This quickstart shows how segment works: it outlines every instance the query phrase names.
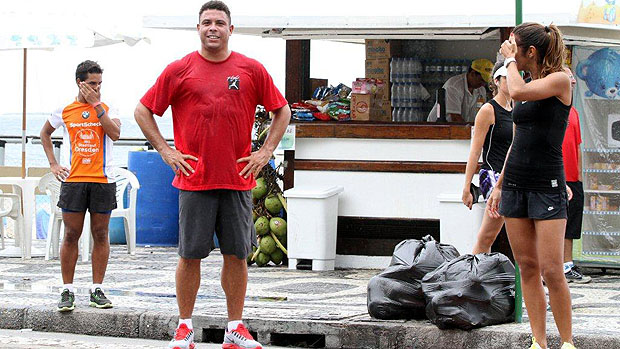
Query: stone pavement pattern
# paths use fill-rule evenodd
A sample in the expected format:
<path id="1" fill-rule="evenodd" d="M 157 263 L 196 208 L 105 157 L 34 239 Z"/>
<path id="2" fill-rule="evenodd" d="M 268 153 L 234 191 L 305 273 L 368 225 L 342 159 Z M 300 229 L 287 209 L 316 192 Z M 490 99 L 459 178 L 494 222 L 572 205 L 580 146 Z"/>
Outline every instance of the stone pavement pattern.
<path id="1" fill-rule="evenodd" d="M 249 272 L 249 283 L 244 316 L 251 330 L 255 331 L 260 341 L 277 345 L 295 345 L 304 346 L 317 341 L 325 347 L 356 348 L 429 348 L 433 347 L 470 348 L 496 348 L 528 347 L 529 324 L 505 324 L 467 332 L 454 330 L 441 331 L 427 321 L 383 321 L 369 318 L 366 307 L 366 289 L 368 280 L 380 270 L 347 270 L 327 271 L 289 270 L 284 267 L 253 268 Z M 88 308 L 88 287 L 90 283 L 90 263 L 78 262 L 74 284 L 77 288 L 76 309 L 72 314 L 59 314 L 54 309 L 60 293 L 60 261 L 8 259 L 0 259 L 0 328 L 32 328 L 36 330 L 158 339 L 168 339 L 177 323 L 174 276 L 177 259 L 176 248 L 138 248 L 135 256 L 128 255 L 124 246 L 113 246 L 103 289 L 116 306 L 108 311 Z M 574 314 L 574 333 L 579 348 L 620 347 L 620 271 L 608 270 L 605 276 L 594 268 L 593 282 L 585 285 L 571 284 Z M 195 326 L 198 340 L 217 342 L 226 320 L 225 298 L 219 280 L 221 256 L 216 251 L 202 263 L 202 281 L 193 317 Z M 550 312 L 547 325 L 553 341 L 557 339 L 557 332 Z M 314 335 L 324 336 L 322 342 L 315 337 L 299 337 L 283 339 L 281 334 Z"/>
<path id="2" fill-rule="evenodd" d="M 15 330 L 0 330 L 0 348 L 36 348 L 40 349 L 51 348 L 69 348 L 92 349 L 158 349 L 167 348 L 168 341 L 162 341 L 128 338 L 100 337 L 62 333 L 42 332 Z M 198 343 L 195 349 L 220 349 L 222 344 L 214 344 Z M 265 349 L 276 349 L 276 347 L 265 347 Z"/>

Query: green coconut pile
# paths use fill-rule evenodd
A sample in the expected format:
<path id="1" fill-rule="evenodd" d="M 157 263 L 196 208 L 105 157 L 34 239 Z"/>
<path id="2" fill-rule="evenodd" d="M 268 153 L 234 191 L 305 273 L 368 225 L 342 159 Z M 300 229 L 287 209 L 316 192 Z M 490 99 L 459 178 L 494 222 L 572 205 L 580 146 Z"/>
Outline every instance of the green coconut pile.
<path id="1" fill-rule="evenodd" d="M 248 266 L 256 263 L 259 268 L 270 264 L 279 265 L 286 259 L 287 253 L 286 247 L 287 239 L 286 202 L 282 194 L 282 190 L 277 181 L 282 181 L 281 166 L 274 168 L 269 164 L 264 167 L 256 180 L 256 187 L 252 189 L 253 205 L 253 218 L 256 231 L 258 248 L 253 247 L 253 253 L 247 257 Z M 252 143 L 252 151 L 256 151 L 263 145 L 269 131 L 270 118 L 263 108 L 257 108 L 255 124 L 256 136 Z"/>

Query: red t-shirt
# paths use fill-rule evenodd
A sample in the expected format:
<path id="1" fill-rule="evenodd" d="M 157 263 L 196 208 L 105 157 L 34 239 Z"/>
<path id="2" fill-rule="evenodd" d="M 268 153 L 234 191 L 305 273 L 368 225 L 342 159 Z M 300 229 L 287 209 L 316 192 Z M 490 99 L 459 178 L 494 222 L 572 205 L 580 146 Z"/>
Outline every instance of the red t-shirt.
<path id="1" fill-rule="evenodd" d="M 562 146 L 564 166 L 566 181 L 570 182 L 574 182 L 578 181 L 579 175 L 579 170 L 577 162 L 578 160 L 578 154 L 580 150 L 579 146 L 582 142 L 580 130 L 579 118 L 577 110 L 573 107 L 571 107 L 568 123 Z"/>
<path id="2" fill-rule="evenodd" d="M 187 160 L 196 171 L 188 176 L 180 174 L 174 178 L 173 185 L 179 189 L 196 191 L 217 189 L 250 190 L 256 185 L 252 174 L 246 180 L 238 174 L 246 166 L 247 162 L 237 164 L 237 159 L 251 155 L 251 135 L 255 118 L 255 109 L 258 104 L 263 105 L 267 111 L 279 109 L 287 104 L 286 100 L 274 85 L 271 77 L 260 63 L 236 52 L 232 52 L 226 60 L 221 62 L 212 62 L 207 60 L 196 51 L 167 66 L 155 83 L 142 98 L 140 102 L 156 115 L 161 115 L 172 105 L 174 141 L 176 149 L 185 154 L 196 156 L 198 161 Z"/>

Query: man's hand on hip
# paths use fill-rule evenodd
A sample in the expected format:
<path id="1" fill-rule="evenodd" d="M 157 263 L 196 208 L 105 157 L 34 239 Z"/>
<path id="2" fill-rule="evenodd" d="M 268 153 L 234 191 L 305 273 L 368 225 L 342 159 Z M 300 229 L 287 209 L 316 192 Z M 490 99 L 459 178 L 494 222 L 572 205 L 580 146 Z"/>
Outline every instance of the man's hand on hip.
<path id="1" fill-rule="evenodd" d="M 59 181 L 64 182 L 69 175 L 70 173 L 69 169 L 56 163 L 50 165 L 50 170 Z"/>
<path id="2" fill-rule="evenodd" d="M 271 158 L 272 154 L 265 149 L 261 149 L 255 152 L 252 152 L 250 156 L 241 158 L 237 160 L 237 163 L 247 162 L 246 166 L 243 169 L 239 174 L 241 176 L 247 179 L 250 174 L 253 174 L 256 178 L 261 170 L 268 162 Z"/>
<path id="3" fill-rule="evenodd" d="M 160 153 L 164 162 L 168 164 L 172 168 L 176 175 L 179 175 L 180 172 L 187 176 L 196 171 L 186 161 L 187 159 L 197 161 L 199 160 L 195 156 L 184 154 L 177 150 L 172 148 L 168 148 Z"/>

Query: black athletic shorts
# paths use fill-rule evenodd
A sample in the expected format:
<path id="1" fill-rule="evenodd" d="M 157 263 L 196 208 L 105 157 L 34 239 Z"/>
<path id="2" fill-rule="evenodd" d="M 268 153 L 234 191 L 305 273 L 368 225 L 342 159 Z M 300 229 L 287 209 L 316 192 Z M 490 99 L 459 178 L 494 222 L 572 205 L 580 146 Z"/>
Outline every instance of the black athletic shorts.
<path id="1" fill-rule="evenodd" d="M 188 259 L 201 259 L 207 257 L 214 248 L 213 235 L 217 235 L 221 253 L 225 255 L 234 255 L 240 259 L 245 259 L 252 250 L 252 245 L 257 246 L 256 232 L 252 218 L 252 198 L 251 191 L 244 191 L 217 189 L 218 190 L 194 191 L 179 190 L 179 247 L 178 252 L 181 257 Z"/>
<path id="2" fill-rule="evenodd" d="M 565 236 L 566 239 L 581 239 L 581 234 L 583 217 L 584 201 L 583 183 L 578 181 L 576 182 L 566 182 L 569 187 L 572 191 L 573 195 L 572 199 L 568 203 L 568 215 Z"/>
<path id="3" fill-rule="evenodd" d="M 549 193 L 502 189 L 501 200 L 499 210 L 500 215 L 509 218 L 528 218 L 541 220 L 560 219 L 566 219 L 568 203 L 566 191 L 555 193 Z"/>
<path id="4" fill-rule="evenodd" d="M 62 182 L 61 187 L 59 200 L 57 206 L 64 210 L 74 212 L 83 212 L 87 211 L 97 213 L 109 213 L 117 207 L 116 196 L 116 183 L 103 183 L 81 182 Z"/>

